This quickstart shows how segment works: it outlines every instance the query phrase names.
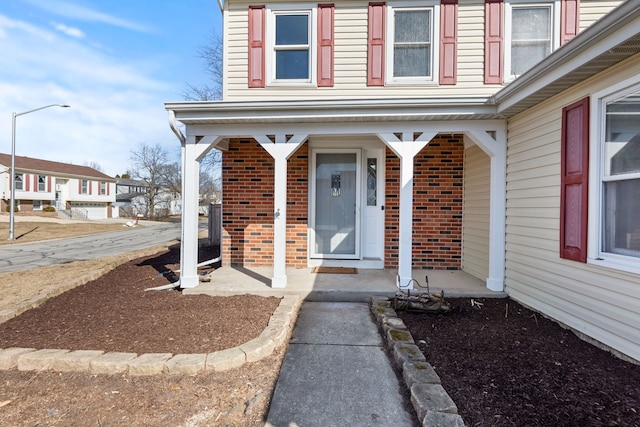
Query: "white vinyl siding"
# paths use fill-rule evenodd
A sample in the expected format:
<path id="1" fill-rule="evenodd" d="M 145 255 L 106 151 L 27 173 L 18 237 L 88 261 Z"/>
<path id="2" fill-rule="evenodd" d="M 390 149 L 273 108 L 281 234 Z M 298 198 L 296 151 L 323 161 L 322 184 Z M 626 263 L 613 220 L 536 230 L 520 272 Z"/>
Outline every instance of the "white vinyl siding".
<path id="1" fill-rule="evenodd" d="M 560 163 L 561 112 L 563 107 L 611 85 L 636 73 L 640 63 L 640 54 L 620 64 L 608 72 L 602 73 L 555 97 L 514 117 L 508 123 L 506 250 L 506 289 L 512 298 L 543 312 L 583 334 L 591 337 L 618 351 L 640 360 L 640 279 L 638 275 L 599 266 L 561 259 L 559 255 Z"/>
<path id="2" fill-rule="evenodd" d="M 484 281 L 489 277 L 489 230 L 490 208 L 490 158 L 478 147 L 474 145 L 465 149 L 464 168 L 464 195 L 462 257 L 462 270 Z"/>
<path id="3" fill-rule="evenodd" d="M 580 31 L 582 31 L 589 26 L 623 2 L 620 0 L 604 0 L 600 1 L 582 0 L 580 3 Z"/>
<path id="4" fill-rule="evenodd" d="M 248 88 L 247 8 L 256 2 L 235 2 L 225 5 L 228 9 L 224 20 L 227 37 L 224 90 L 224 100 L 229 101 L 297 100 L 324 99 L 328 96 L 338 99 L 353 99 L 377 97 L 474 96 L 488 96 L 495 92 L 495 85 L 486 87 L 483 83 L 484 63 L 484 0 L 460 1 L 458 17 L 458 83 L 454 85 L 444 85 L 371 87 L 367 87 L 367 45 L 368 1 L 348 1 L 335 3 L 334 32 L 335 37 L 334 41 L 335 77 L 333 87 L 286 87 Z M 433 39 L 439 43 L 439 35 Z M 433 65 L 437 66 L 438 58 Z"/>

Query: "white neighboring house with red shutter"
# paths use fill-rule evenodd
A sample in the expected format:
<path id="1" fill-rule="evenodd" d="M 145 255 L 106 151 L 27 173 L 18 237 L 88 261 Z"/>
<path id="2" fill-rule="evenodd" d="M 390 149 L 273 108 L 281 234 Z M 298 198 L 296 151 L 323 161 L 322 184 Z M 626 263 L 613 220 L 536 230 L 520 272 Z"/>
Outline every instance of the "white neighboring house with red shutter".
<path id="1" fill-rule="evenodd" d="M 183 221 L 181 245 L 181 287 L 198 287 L 197 262 L 198 223 L 197 212 L 199 159 L 212 148 L 222 150 L 223 197 L 222 265 L 273 266 L 272 288 L 287 287 L 287 268 L 323 265 L 394 270 L 398 288 L 412 288 L 414 270 L 460 270 L 483 281 L 488 289 L 503 292 L 620 354 L 640 361 L 640 96 L 640 2 L 597 0 L 461 0 L 368 2 L 356 0 L 335 2 L 226 0 L 224 4 L 224 93 L 222 102 L 167 102 L 170 124 L 183 145 Z"/>
<path id="2" fill-rule="evenodd" d="M 97 220 L 111 218 L 112 205 L 115 201 L 115 179 L 90 167 L 57 162 L 20 156 L 15 156 L 15 199 L 19 212 L 41 211 L 47 207 L 54 207 L 60 216 Z M 2 199 L 1 203 L 3 213 L 7 210 L 10 204 L 11 186 L 10 179 L 11 155 L 0 153 L 0 187 Z"/>

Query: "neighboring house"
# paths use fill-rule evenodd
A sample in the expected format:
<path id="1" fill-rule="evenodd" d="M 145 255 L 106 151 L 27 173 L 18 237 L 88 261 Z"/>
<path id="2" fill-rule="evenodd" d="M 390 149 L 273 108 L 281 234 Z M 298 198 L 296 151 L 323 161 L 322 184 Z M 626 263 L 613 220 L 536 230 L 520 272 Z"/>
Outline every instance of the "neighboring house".
<path id="1" fill-rule="evenodd" d="M 224 101 L 166 103 L 172 128 L 184 145 L 183 154 L 184 212 L 198 211 L 198 160 L 211 148 L 223 150 L 223 264 L 273 265 L 272 287 L 286 287 L 286 268 L 325 265 L 397 269 L 397 287 L 410 289 L 413 269 L 459 269 L 485 281 L 489 289 L 503 292 L 626 356 L 640 360 L 640 164 L 638 141 L 640 130 L 640 12 L 639 1 L 539 0 L 468 0 L 312 3 L 303 1 L 254 2 L 227 0 L 224 5 Z M 197 222 L 194 215 L 183 215 L 181 287 L 197 287 Z M 186 126 L 184 136 L 178 128 L 177 120 Z"/>
<path id="2" fill-rule="evenodd" d="M 49 206 L 54 207 L 59 214 L 90 219 L 106 219 L 111 217 L 111 211 L 115 198 L 115 179 L 90 167 L 19 156 L 15 156 L 15 202 L 20 212 L 40 211 Z M 11 155 L 0 153 L 0 188 L 2 192 L 2 211 L 5 212 L 10 204 L 11 188 L 10 177 Z"/>
<path id="3" fill-rule="evenodd" d="M 149 185 L 146 181 L 140 180 L 117 178 L 116 183 L 116 201 L 114 204 L 114 217 L 134 217 L 139 214 L 145 216 L 149 216 L 149 201 L 147 189 Z M 154 214 L 155 217 L 165 217 L 171 215 L 179 215 L 181 212 L 181 199 L 180 194 L 167 190 L 161 189 L 155 199 Z"/>

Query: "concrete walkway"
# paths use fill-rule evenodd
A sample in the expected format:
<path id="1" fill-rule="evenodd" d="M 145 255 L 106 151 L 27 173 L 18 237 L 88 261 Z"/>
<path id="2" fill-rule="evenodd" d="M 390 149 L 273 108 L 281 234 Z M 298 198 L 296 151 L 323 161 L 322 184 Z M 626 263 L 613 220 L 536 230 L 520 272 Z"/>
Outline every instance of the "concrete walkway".
<path id="1" fill-rule="evenodd" d="M 386 352 L 376 324 L 373 320 L 367 303 L 304 302 L 289 344 L 274 393 L 266 425 L 270 427 L 357 426 L 391 426 L 398 427 L 419 425 L 407 403 L 394 369 Z"/>

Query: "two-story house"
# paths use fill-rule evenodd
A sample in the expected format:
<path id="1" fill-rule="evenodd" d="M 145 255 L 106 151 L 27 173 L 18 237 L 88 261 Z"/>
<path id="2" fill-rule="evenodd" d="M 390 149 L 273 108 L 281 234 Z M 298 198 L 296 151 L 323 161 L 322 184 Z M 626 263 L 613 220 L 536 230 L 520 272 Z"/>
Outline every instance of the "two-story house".
<path id="1" fill-rule="evenodd" d="M 183 193 L 182 287 L 196 287 L 198 161 L 212 148 L 223 151 L 223 264 L 273 265 L 272 287 L 286 287 L 287 268 L 323 265 L 397 270 L 396 286 L 410 289 L 413 269 L 459 269 L 484 281 L 489 289 L 503 292 L 622 354 L 640 361 L 640 172 L 639 141 L 640 86 L 640 4 L 637 0 L 436 0 L 371 2 L 358 0 L 332 2 L 227 0 L 223 6 L 224 66 L 224 100 L 217 102 L 167 102 L 170 124 L 183 145 Z M 185 134 L 178 129 L 177 121 L 185 125 Z"/>
<path id="2" fill-rule="evenodd" d="M 20 156 L 15 156 L 15 205 L 20 212 L 40 211 L 49 206 L 53 207 L 58 212 L 66 212 L 68 216 L 80 217 L 88 219 L 106 219 L 111 217 L 112 205 L 115 201 L 115 179 L 90 167 L 57 162 Z M 11 155 L 0 153 L 0 188 L 2 192 L 2 200 L 1 204 L 3 212 L 9 209 L 11 193 Z"/>

